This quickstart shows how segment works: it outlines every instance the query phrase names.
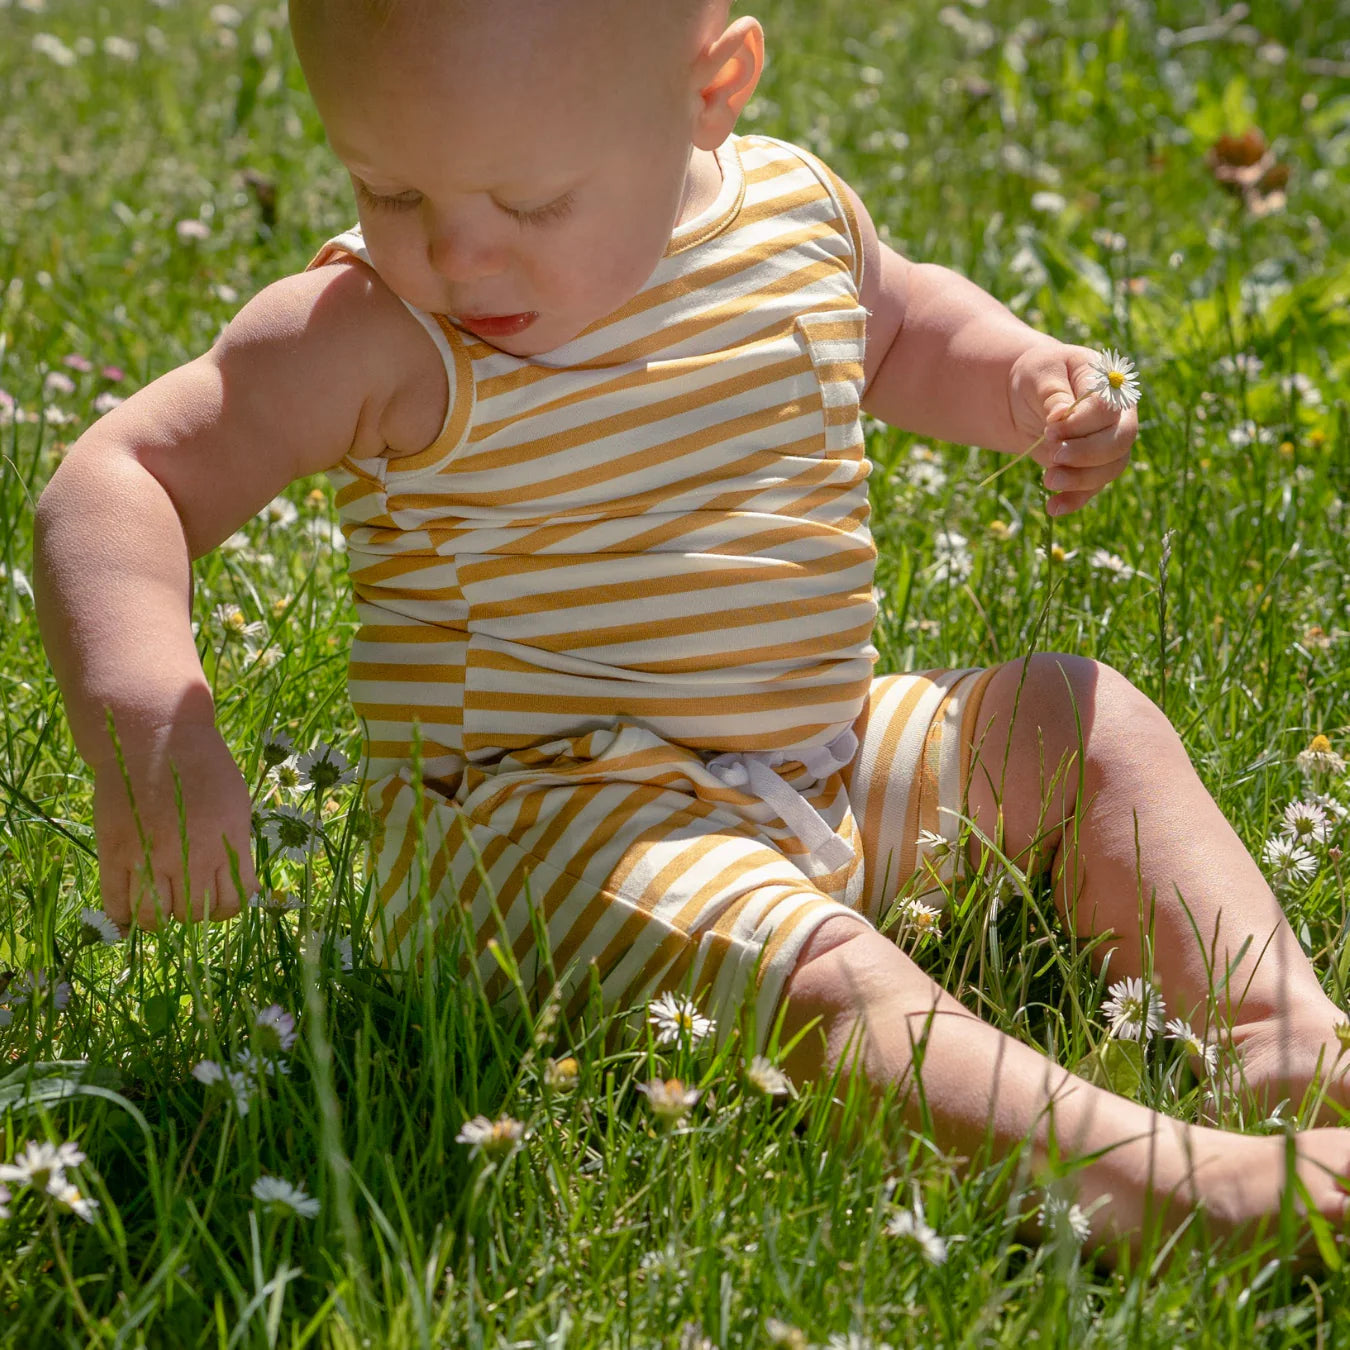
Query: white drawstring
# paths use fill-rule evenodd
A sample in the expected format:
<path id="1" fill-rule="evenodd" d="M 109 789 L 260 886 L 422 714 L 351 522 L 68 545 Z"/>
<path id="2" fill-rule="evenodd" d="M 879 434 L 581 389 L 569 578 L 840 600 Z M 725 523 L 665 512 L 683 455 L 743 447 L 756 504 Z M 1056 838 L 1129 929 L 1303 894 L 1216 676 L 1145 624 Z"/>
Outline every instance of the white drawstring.
<path id="1" fill-rule="evenodd" d="M 767 752 L 729 752 L 715 757 L 706 767 L 727 787 L 745 790 L 771 808 L 803 844 L 825 875 L 851 862 L 856 855 L 851 845 L 792 787 L 774 769 L 783 763 L 798 762 L 819 782 L 850 765 L 858 752 L 858 741 L 852 730 L 846 730 L 826 745 Z"/>

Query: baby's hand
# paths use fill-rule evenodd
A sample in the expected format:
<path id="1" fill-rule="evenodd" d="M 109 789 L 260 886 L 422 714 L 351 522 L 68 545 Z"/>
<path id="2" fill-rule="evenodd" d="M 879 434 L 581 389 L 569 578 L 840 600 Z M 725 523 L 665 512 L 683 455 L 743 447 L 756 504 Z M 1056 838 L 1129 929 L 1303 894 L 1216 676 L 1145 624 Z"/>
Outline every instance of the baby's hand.
<path id="1" fill-rule="evenodd" d="M 235 853 L 244 897 L 258 890 L 251 854 L 251 803 L 247 786 L 222 737 L 213 725 L 194 723 L 168 727 L 123 746 L 126 777 L 114 758 L 95 766 L 94 814 L 104 909 L 113 922 L 126 927 L 134 912 L 139 927 L 155 929 L 166 915 L 181 920 L 232 918 L 240 909 L 240 894 L 233 880 L 229 850 Z M 181 783 L 182 826 L 175 791 L 174 772 Z"/>
<path id="2" fill-rule="evenodd" d="M 1058 516 L 1077 510 L 1126 469 L 1139 424 L 1133 407 L 1117 412 L 1101 396 L 1091 393 L 1097 378 L 1092 367 L 1097 355 L 1087 348 L 1045 341 L 1028 349 L 1014 363 L 1010 376 L 1010 405 L 1015 423 L 1030 445 L 1038 438 L 1045 437 L 1031 452 L 1035 461 L 1045 467 L 1044 486 L 1054 494 L 1047 503 L 1047 514 Z"/>

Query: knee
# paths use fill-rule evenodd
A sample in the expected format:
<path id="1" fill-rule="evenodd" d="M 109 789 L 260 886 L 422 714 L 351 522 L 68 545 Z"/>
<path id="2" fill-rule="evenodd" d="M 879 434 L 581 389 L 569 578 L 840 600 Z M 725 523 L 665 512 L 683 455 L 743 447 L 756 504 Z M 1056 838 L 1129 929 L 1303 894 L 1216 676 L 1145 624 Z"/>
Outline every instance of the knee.
<path id="1" fill-rule="evenodd" d="M 1125 676 L 1108 664 L 1063 653 L 1041 653 L 1030 658 L 1024 684 L 1023 700 L 1046 744 L 1061 744 L 1074 759 L 1091 769 L 1125 752 L 1135 758 L 1179 738 L 1161 710 Z"/>
<path id="2" fill-rule="evenodd" d="M 784 1045 L 800 1035 L 800 1040 L 786 1058 L 785 1067 L 795 1082 L 817 1077 L 822 1070 L 838 1065 L 852 1044 L 852 1056 L 859 1052 L 869 1019 L 895 991 L 898 970 L 907 960 L 896 945 L 870 925 L 840 917 L 828 919 L 808 940 L 787 983 L 780 1040 Z"/>

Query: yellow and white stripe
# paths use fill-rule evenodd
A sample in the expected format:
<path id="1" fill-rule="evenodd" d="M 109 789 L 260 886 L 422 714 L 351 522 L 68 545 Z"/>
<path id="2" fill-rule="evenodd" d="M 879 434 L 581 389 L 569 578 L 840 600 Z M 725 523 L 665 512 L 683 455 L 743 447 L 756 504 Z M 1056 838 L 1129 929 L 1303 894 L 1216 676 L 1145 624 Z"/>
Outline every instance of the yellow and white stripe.
<path id="1" fill-rule="evenodd" d="M 707 763 L 726 753 L 773 756 L 779 773 L 844 840 L 871 848 L 840 773 L 816 781 L 790 753 L 829 746 L 861 720 L 873 693 L 874 564 L 859 413 L 865 336 L 857 226 L 838 180 L 813 157 L 768 137 L 742 136 L 719 149 L 723 189 L 707 212 L 678 230 L 648 283 L 622 308 L 546 357 L 511 357 L 438 317 L 413 311 L 441 350 L 450 391 L 443 433 L 418 455 L 345 460 L 334 472 L 360 626 L 352 651 L 349 690 L 367 729 L 367 783 L 377 821 L 376 866 L 388 957 L 411 960 L 467 910 L 486 978 L 501 983 L 486 944 L 493 935 L 525 957 L 532 947 L 526 897 L 542 908 L 555 954 L 598 965 L 606 994 L 621 1002 L 689 977 L 721 1004 L 744 989 L 761 957 L 760 994 L 769 1009 L 800 945 L 825 916 L 868 909 L 862 859 L 825 876 L 769 805 L 723 784 Z M 952 790 L 949 685 L 918 676 L 926 691 L 886 711 L 910 754 L 941 726 L 940 792 Z M 924 817 L 909 787 L 868 798 L 866 810 L 883 832 Z M 369 258 L 356 230 L 329 242 L 315 263 Z"/>

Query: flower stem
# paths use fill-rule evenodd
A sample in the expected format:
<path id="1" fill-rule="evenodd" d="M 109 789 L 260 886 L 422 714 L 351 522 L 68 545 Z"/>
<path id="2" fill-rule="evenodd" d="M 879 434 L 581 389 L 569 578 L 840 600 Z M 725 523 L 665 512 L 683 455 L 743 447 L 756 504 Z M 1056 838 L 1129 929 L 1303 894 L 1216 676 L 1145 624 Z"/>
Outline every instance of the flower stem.
<path id="1" fill-rule="evenodd" d="M 1047 433 L 1043 433 L 1025 450 L 1008 461 L 988 476 L 978 485 L 980 489 L 985 488 L 1029 456 L 1045 442 Z M 1071 403 L 1065 412 L 1065 417 L 1092 394 L 1088 393 L 1080 396 Z"/>

